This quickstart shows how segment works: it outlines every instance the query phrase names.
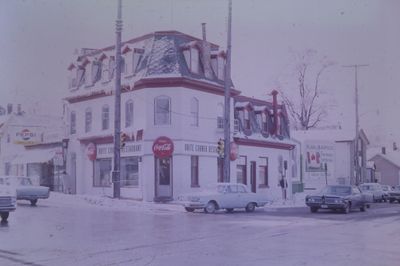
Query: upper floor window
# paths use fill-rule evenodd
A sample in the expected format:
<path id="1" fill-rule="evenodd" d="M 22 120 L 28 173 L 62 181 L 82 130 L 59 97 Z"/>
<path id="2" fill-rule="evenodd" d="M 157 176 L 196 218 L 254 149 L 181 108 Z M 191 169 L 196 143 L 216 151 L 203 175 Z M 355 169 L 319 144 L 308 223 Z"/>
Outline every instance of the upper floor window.
<path id="1" fill-rule="evenodd" d="M 199 56 L 199 51 L 196 47 L 192 47 L 189 49 L 185 49 L 183 52 L 186 62 L 190 71 L 194 73 L 199 73 L 200 68 L 199 61 L 200 63 Z"/>
<path id="2" fill-rule="evenodd" d="M 106 130 L 109 129 L 110 116 L 109 107 L 108 105 L 104 105 L 102 108 L 102 130 Z"/>
<path id="3" fill-rule="evenodd" d="M 102 63 L 99 61 L 94 61 L 92 65 L 92 83 L 94 83 L 100 80 L 102 72 Z"/>
<path id="4" fill-rule="evenodd" d="M 218 72 L 217 76 L 219 80 L 224 80 L 225 78 L 225 60 L 223 56 L 219 55 L 218 58 L 218 62 L 217 64 L 218 68 Z"/>
<path id="5" fill-rule="evenodd" d="M 243 119 L 244 126 L 246 129 L 250 129 L 250 123 L 249 110 L 245 109 L 244 112 L 244 121 Z"/>
<path id="6" fill-rule="evenodd" d="M 192 98 L 191 101 L 191 117 L 192 121 L 191 122 L 191 126 L 198 126 L 199 124 L 199 103 L 198 99 L 194 98 Z"/>
<path id="7" fill-rule="evenodd" d="M 102 76 L 102 81 L 104 82 L 108 81 L 110 77 L 109 70 L 109 60 L 105 59 L 103 59 L 102 62 L 102 73 L 101 78 Z"/>
<path id="8" fill-rule="evenodd" d="M 85 82 L 85 68 L 81 66 L 79 68 L 78 66 L 77 73 L 77 86 L 80 86 L 84 84 Z"/>
<path id="9" fill-rule="evenodd" d="M 129 127 L 133 125 L 134 113 L 134 105 L 132 100 L 128 100 L 125 104 L 125 127 Z"/>
<path id="10" fill-rule="evenodd" d="M 122 55 L 121 58 L 120 64 L 121 68 L 121 72 L 123 75 L 126 71 L 126 66 L 125 59 Z"/>
<path id="11" fill-rule="evenodd" d="M 115 58 L 114 56 L 110 56 L 109 63 L 109 68 L 108 66 L 109 72 L 109 80 L 113 79 L 115 70 Z"/>
<path id="12" fill-rule="evenodd" d="M 142 58 L 143 52 L 144 54 L 144 49 L 142 49 L 134 48 L 133 56 L 132 61 L 132 73 L 135 73 L 140 62 Z"/>
<path id="13" fill-rule="evenodd" d="M 92 112 L 91 108 L 87 108 L 85 111 L 85 133 L 90 132 L 92 128 Z"/>
<path id="14" fill-rule="evenodd" d="M 154 115 L 154 124 L 157 125 L 166 125 L 171 124 L 171 101 L 169 97 L 165 96 L 160 96 L 156 98 L 155 99 L 154 107 L 155 105 Z"/>
<path id="15" fill-rule="evenodd" d="M 70 115 L 70 134 L 75 134 L 76 132 L 76 114 L 75 112 L 71 112 Z"/>

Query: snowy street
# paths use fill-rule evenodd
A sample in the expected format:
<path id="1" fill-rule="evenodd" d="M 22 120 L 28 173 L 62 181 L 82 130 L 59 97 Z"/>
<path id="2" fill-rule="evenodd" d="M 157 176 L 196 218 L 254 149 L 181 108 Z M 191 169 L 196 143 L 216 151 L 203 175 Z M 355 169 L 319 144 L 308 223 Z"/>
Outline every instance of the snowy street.
<path id="1" fill-rule="evenodd" d="M 32 207 L 26 202 L 20 201 L 16 211 L 10 214 L 9 223 L 0 227 L 0 265 L 194 265 L 398 265 L 400 260 L 398 245 L 400 241 L 400 204 L 376 203 L 364 213 L 355 210 L 346 215 L 340 213 L 320 212 L 312 215 L 306 207 L 297 207 L 287 208 L 268 206 L 253 213 L 249 213 L 239 210 L 230 215 L 222 211 L 210 216 L 202 212 L 186 213 L 182 207 L 174 205 L 145 203 L 126 200 L 116 201 L 108 198 L 75 196 L 53 193 L 48 200 L 39 201 L 37 207 Z"/>

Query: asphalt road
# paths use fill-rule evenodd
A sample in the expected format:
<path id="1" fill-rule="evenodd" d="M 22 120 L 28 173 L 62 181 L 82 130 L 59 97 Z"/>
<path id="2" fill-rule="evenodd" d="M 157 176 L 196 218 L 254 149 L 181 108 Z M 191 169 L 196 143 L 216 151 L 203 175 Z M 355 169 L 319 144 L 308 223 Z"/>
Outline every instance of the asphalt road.
<path id="1" fill-rule="evenodd" d="M 0 265 L 31 265 L 36 266 L 49 265 L 215 265 L 364 265 L 370 266 L 399 265 L 400 255 L 398 248 L 400 241 L 400 204 L 378 203 L 374 204 L 365 212 L 356 211 L 346 214 L 323 211 L 313 214 L 305 207 L 275 209 L 271 208 L 259 209 L 253 213 L 240 211 L 230 214 L 221 211 L 214 214 L 205 214 L 201 212 L 187 213 L 182 210 L 164 210 L 148 212 L 87 207 L 68 205 L 59 206 L 50 200 L 39 202 L 38 207 L 32 207 L 27 203 L 20 202 L 17 211 L 11 214 L 7 225 L 0 226 Z"/>

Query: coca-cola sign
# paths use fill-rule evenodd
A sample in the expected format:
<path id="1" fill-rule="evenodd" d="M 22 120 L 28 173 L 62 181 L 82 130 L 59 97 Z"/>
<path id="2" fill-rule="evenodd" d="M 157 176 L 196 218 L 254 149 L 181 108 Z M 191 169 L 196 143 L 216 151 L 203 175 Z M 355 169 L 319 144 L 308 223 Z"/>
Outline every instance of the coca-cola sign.
<path id="1" fill-rule="evenodd" d="M 89 143 L 86 148 L 86 154 L 89 159 L 89 160 L 94 161 L 96 158 L 96 145 L 93 143 Z"/>
<path id="2" fill-rule="evenodd" d="M 152 149 L 154 154 L 157 158 L 161 158 L 170 157 L 173 153 L 174 149 L 174 145 L 171 139 L 167 137 L 163 136 L 161 136 L 154 141 Z"/>

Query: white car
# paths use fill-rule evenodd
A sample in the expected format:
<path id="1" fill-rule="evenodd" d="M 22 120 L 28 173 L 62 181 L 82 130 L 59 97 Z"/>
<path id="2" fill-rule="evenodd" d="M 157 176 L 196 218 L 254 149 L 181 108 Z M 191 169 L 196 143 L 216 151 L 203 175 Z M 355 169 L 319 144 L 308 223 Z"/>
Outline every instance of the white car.
<path id="1" fill-rule="evenodd" d="M 360 185 L 359 186 L 360 190 L 362 191 L 364 195 L 366 195 L 368 201 L 371 202 L 381 202 L 385 200 L 384 192 L 380 184 L 378 183 L 364 183 Z"/>
<path id="2" fill-rule="evenodd" d="M 245 185 L 233 183 L 219 183 L 209 187 L 206 190 L 199 192 L 178 197 L 179 202 L 183 205 L 186 211 L 192 212 L 196 209 L 203 209 L 207 213 L 213 213 L 217 210 L 224 209 L 228 212 L 232 212 L 236 208 L 244 208 L 248 212 L 253 212 L 256 207 L 263 207 L 268 201 L 265 195 L 260 195 L 249 191 Z"/>
<path id="3" fill-rule="evenodd" d="M 0 212 L 1 222 L 7 222 L 7 220 L 9 216 L 9 212 L 14 211 L 16 208 L 16 190 L 8 184 L 3 181 L 5 180 L 0 180 Z"/>

